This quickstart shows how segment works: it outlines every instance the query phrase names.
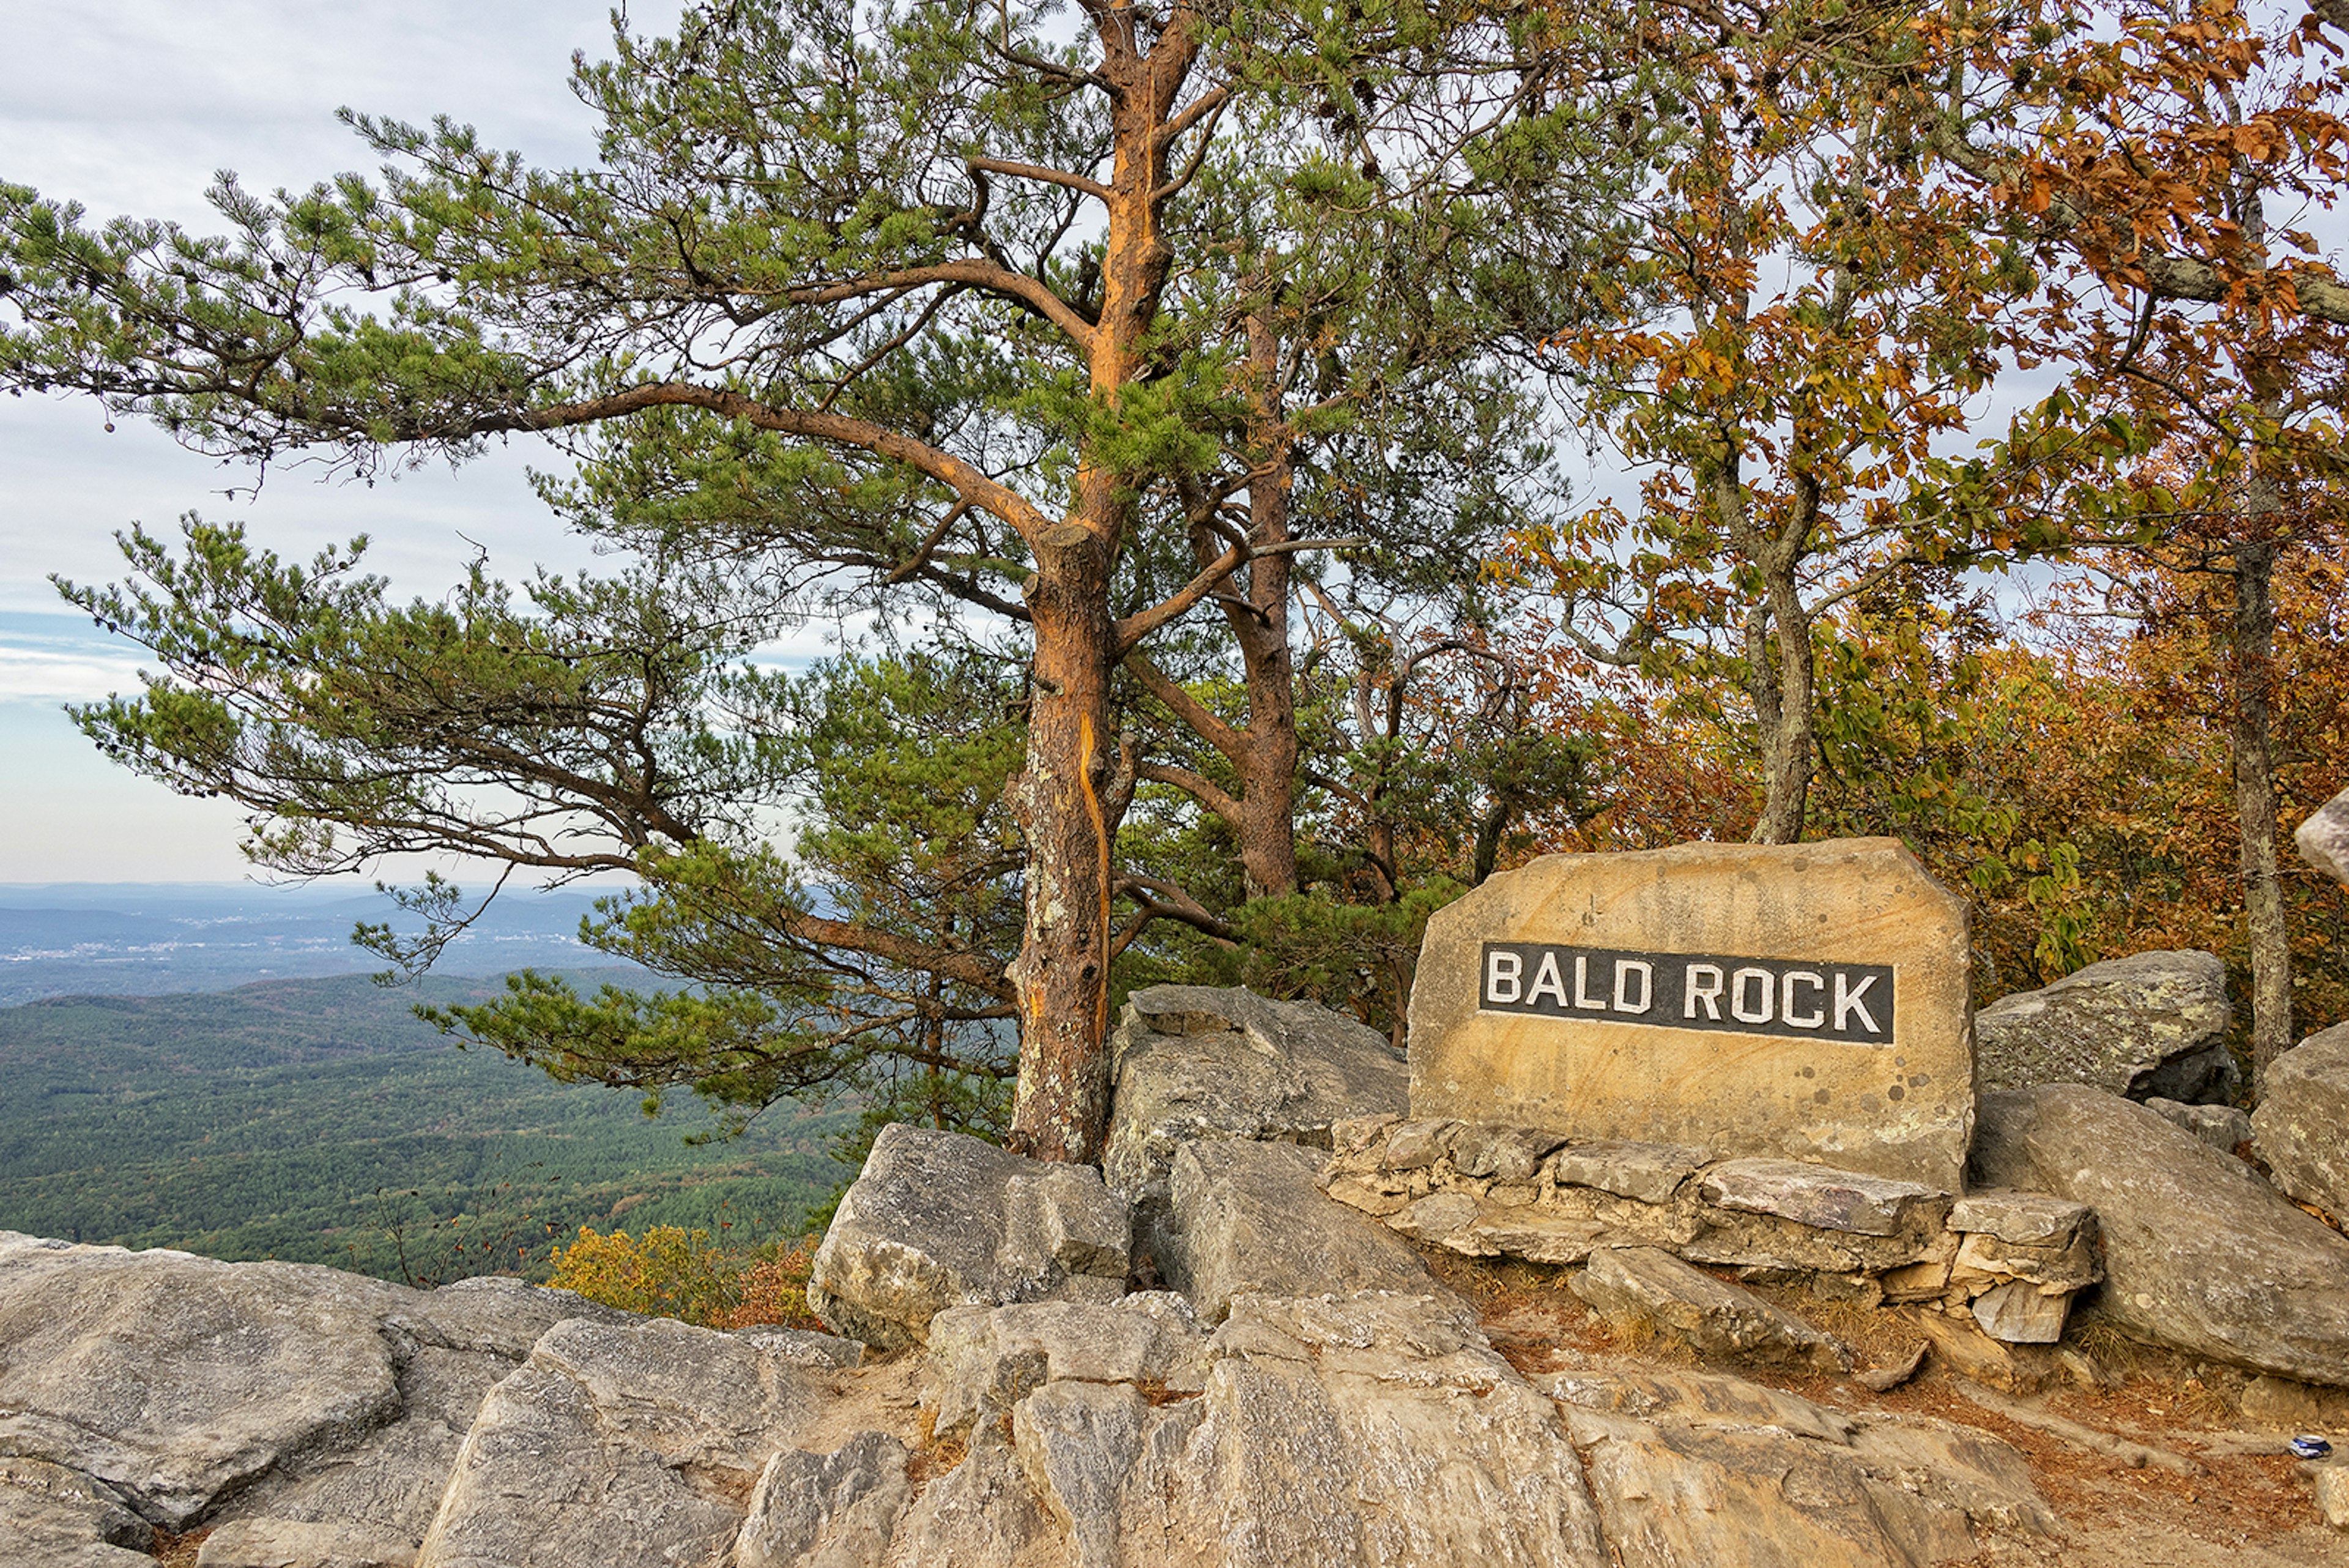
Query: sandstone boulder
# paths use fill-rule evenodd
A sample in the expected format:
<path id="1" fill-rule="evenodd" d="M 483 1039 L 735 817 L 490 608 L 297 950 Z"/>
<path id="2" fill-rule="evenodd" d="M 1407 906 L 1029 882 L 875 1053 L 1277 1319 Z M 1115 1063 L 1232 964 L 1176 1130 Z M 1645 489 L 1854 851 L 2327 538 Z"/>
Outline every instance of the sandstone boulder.
<path id="1" fill-rule="evenodd" d="M 1125 1291 L 1132 1232 L 1130 1210 L 1091 1168 L 1029 1160 L 963 1134 L 895 1125 L 884 1128 L 856 1181 L 850 1187 L 814 1259 L 807 1298 L 826 1326 L 884 1350 L 926 1342 L 930 1319 L 949 1306 L 1050 1299 L 1112 1301 Z"/>
<path id="2" fill-rule="evenodd" d="M 1237 1296 L 1250 1293 L 1288 1294 L 1302 1288 L 1341 1293 L 1363 1290 L 1437 1291 L 1422 1260 L 1406 1243 L 1358 1211 L 1331 1200 L 1317 1183 L 1321 1160 L 1307 1149 L 1286 1144 L 1227 1139 L 1187 1144 L 1177 1152 L 1170 1179 L 1170 1220 L 1164 1263 L 1168 1282 L 1186 1295 L 1203 1321 L 1219 1322 Z"/>
<path id="3" fill-rule="evenodd" d="M 0 1540 L 13 1554 L 0 1560 L 50 1568 L 152 1568 L 153 1530 L 114 1490 L 83 1474 L 37 1459 L 0 1458 Z"/>
<path id="4" fill-rule="evenodd" d="M 2097 1314 L 2148 1340 L 2274 1375 L 2321 1384 L 2349 1384 L 2349 1241 L 2298 1210 L 2247 1167 L 2134 1103 L 2083 1085 L 2053 1085 L 1983 1096 L 1975 1152 L 1975 1176 L 1982 1184 L 2034 1189 L 2074 1199 L 2095 1210 L 2103 1240 L 2106 1282 L 2085 1303 Z"/>
<path id="5" fill-rule="evenodd" d="M 2301 824 L 2294 835 L 2302 857 L 2313 867 L 2349 886 L 2349 790 L 2344 790 Z"/>
<path id="6" fill-rule="evenodd" d="M 1493 877 L 1431 917 L 1417 965 L 1409 1012 L 1413 1116 L 1549 1130 L 1580 1144 L 1621 1141 L 1702 1147 L 1715 1156 L 1797 1159 L 1955 1189 L 1970 1137 L 1973 1082 L 1966 906 L 1895 840 L 1877 838 L 1781 846 L 1687 845 L 1635 853 L 1547 856 Z"/>
<path id="7" fill-rule="evenodd" d="M 1138 1251 L 1155 1260 L 1166 1213 L 1167 1187 L 1176 1149 L 1197 1139 L 1242 1138 L 1291 1142 L 1327 1148 L 1332 1122 L 1347 1117 L 1405 1112 L 1409 1071 L 1405 1059 L 1377 1031 L 1312 1003 L 1267 999 L 1244 989 L 1160 984 L 1131 994 L 1110 1043 L 1114 1088 L 1103 1171 L 1108 1186 L 1135 1205 Z"/>
<path id="8" fill-rule="evenodd" d="M 1131 1294 L 1113 1305 L 1059 1302 L 950 1309 L 932 1321 L 923 1397 L 934 1432 L 944 1437 L 968 1436 L 974 1444 L 1002 1438 L 1001 1420 L 1028 1394 L 1050 1382 L 1137 1383 L 1165 1390 L 1195 1393 L 1204 1378 L 1206 1339 L 1185 1298 L 1169 1291 Z"/>
<path id="9" fill-rule="evenodd" d="M 2041 1084 L 2077 1083 L 2140 1100 L 2153 1096 L 2193 1104 L 2228 1099 L 2237 1085 L 2237 1071 L 2223 1042 L 2232 1020 L 2223 962 L 2214 954 L 2194 950 L 2158 950 L 2092 964 L 2040 990 L 2005 996 L 1975 1012 L 1974 1032 L 1980 1085 L 1986 1090 L 2020 1089 Z"/>
<path id="10" fill-rule="evenodd" d="M 2251 1116 L 2254 1144 L 2281 1188 L 2292 1198 L 2339 1217 L 2349 1216 L 2349 1023 L 2317 1033 L 2275 1059 L 2269 1068 L 2263 1101 Z"/>
<path id="11" fill-rule="evenodd" d="M 621 1326 L 574 1319 L 543 1334 L 524 1365 L 492 1389 L 462 1446 L 440 1511 L 419 1552 L 419 1568 L 577 1568 L 581 1563 L 698 1563 L 714 1557 L 738 1539 L 748 1500 L 771 1457 L 812 1426 L 830 1397 L 826 1376 L 744 1339 L 663 1319 L 647 1319 Z"/>
<path id="12" fill-rule="evenodd" d="M 100 1480 L 156 1525 L 181 1530 L 220 1496 L 297 1454 L 347 1445 L 400 1412 L 397 1366 L 378 1325 L 387 1314 L 419 1293 L 324 1268 L 285 1264 L 228 1264 L 183 1253 L 69 1246 L 11 1235 L 0 1239 L 0 1451 L 45 1459 Z"/>
<path id="13" fill-rule="evenodd" d="M 1588 1267 L 1571 1282 L 1572 1292 L 1610 1319 L 1644 1322 L 1705 1355 L 1798 1366 L 1828 1372 L 1848 1371 L 1850 1359 L 1832 1337 L 1745 1291 L 1698 1271 L 1665 1251 L 1651 1248 L 1619 1248 L 1593 1252 Z"/>
<path id="14" fill-rule="evenodd" d="M 1560 1402 L 1573 1442 L 1583 1457 L 1614 1561 L 1627 1568 L 1912 1568 L 1976 1555 L 1997 1544 L 2043 1552 L 2058 1528 L 2019 1452 L 1983 1433 L 1938 1421 L 1853 1419 L 1783 1393 L 1704 1375 L 1651 1372 L 1620 1376 L 1565 1373 L 1537 1384 Z"/>
<path id="15" fill-rule="evenodd" d="M 2230 1153 L 2255 1136 L 2250 1114 L 2232 1105 L 2205 1104 L 2190 1105 L 2153 1096 L 2142 1102 L 2147 1107 L 2215 1148 Z"/>
<path id="16" fill-rule="evenodd" d="M 906 1472 L 910 1454 L 900 1439 L 885 1433 L 865 1430 L 829 1455 L 788 1449 L 775 1453 L 761 1472 L 736 1542 L 732 1568 L 879 1568 L 914 1489 Z"/>

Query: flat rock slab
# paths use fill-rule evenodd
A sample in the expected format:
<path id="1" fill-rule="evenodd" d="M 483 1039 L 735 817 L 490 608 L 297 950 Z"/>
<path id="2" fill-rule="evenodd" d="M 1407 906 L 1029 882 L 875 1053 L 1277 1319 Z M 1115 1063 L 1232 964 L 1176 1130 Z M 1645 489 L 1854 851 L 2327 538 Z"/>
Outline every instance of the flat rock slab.
<path id="1" fill-rule="evenodd" d="M 412 1568 L 417 1557 L 416 1543 L 406 1538 L 346 1523 L 246 1519 L 222 1524 L 208 1533 L 196 1559 L 196 1568 Z"/>
<path id="2" fill-rule="evenodd" d="M 1612 1561 L 1628 1568 L 1918 1568 L 2010 1545 L 2041 1559 L 2059 1528 L 2019 1452 L 1980 1431 L 1939 1421 L 1852 1419 L 1780 1392 L 1697 1375 L 1641 1372 L 1617 1378 L 1601 1374 L 1560 1375 L 1539 1385 L 1557 1398 L 1595 1494 Z"/>
<path id="3" fill-rule="evenodd" d="M 1642 1321 L 1708 1355 L 1799 1366 L 1834 1372 L 1849 1370 L 1849 1357 L 1832 1337 L 1737 1286 L 1718 1280 L 1655 1248 L 1620 1248 L 1593 1252 L 1588 1265 L 1570 1284 L 1575 1293 L 1607 1317 Z"/>
<path id="4" fill-rule="evenodd" d="M 1230 1140 L 1188 1144 L 1178 1154 L 1172 1171 L 1169 1281 L 1187 1296 L 1203 1322 L 1221 1322 L 1235 1297 L 1250 1293 L 1288 1294 L 1302 1288 L 1340 1293 L 1376 1289 L 1436 1293 L 1441 1291 L 1413 1248 L 1365 1216 L 1328 1198 L 1317 1183 L 1321 1159 L 1309 1150 L 1286 1144 Z"/>
<path id="5" fill-rule="evenodd" d="M 2349 887 L 2349 790 L 2344 790 L 2299 826 L 2293 837 L 2304 862 Z"/>
<path id="6" fill-rule="evenodd" d="M 2302 1211 L 2246 1167 L 2132 1102 L 2080 1085 L 2056 1085 L 1984 1096 L 1975 1167 L 1985 1183 L 2043 1189 L 2094 1207 L 2102 1231 L 2106 1281 L 2094 1301 L 2094 1312 L 2152 1341 L 2263 1372 L 2318 1384 L 2349 1384 L 2349 1241 Z"/>
<path id="7" fill-rule="evenodd" d="M 1624 1141 L 1605 1141 L 1573 1145 L 1560 1150 L 1552 1163 L 1553 1179 L 1559 1184 L 1583 1187 L 1645 1203 L 1663 1204 L 1671 1202 L 1684 1181 L 1712 1158 L 1706 1151 L 1690 1147 Z"/>
<path id="8" fill-rule="evenodd" d="M 1691 846 L 1633 854 L 1549 856 L 1487 881 L 1432 918 L 1419 960 L 1410 1012 L 1413 1115 L 1553 1130 L 1578 1143 L 1613 1140 L 1697 1146 L 1719 1155 L 1801 1159 L 1955 1190 L 1971 1134 L 1973 1087 L 1965 907 L 1893 839 L 1858 839 L 1787 846 Z"/>
<path id="9" fill-rule="evenodd" d="M 2086 1205 L 2044 1194 L 1992 1190 L 1971 1193 L 1955 1200 L 1946 1223 L 1952 1231 L 1990 1235 L 2002 1241 L 2025 1246 L 2067 1248 L 2094 1220 L 2094 1211 Z"/>
<path id="10" fill-rule="evenodd" d="M 1723 1209 L 1775 1216 L 1809 1227 L 1889 1238 L 1916 1230 L 1938 1227 L 1950 1210 L 1951 1193 L 1911 1181 L 1871 1176 L 1793 1161 L 1747 1158 L 1724 1162 L 1707 1171 L 1700 1191 L 1706 1201 Z"/>
<path id="11" fill-rule="evenodd" d="M 1137 1383 L 1169 1391 L 1195 1392 L 1203 1384 L 1206 1339 L 1185 1298 L 1169 1291 L 1132 1294 L 1113 1305 L 1059 1302 L 951 1309 L 932 1322 L 924 1398 L 935 1434 L 949 1437 L 969 1434 L 975 1443 L 1002 1437 L 999 1420 L 1028 1395 L 1049 1382 Z"/>
<path id="12" fill-rule="evenodd" d="M 1993 1287 L 1971 1302 L 1971 1310 L 1981 1328 L 1992 1338 L 2006 1344 L 2047 1345 L 2060 1341 L 2071 1298 L 2068 1293 L 2047 1293 L 2030 1282 L 2019 1280 Z"/>
<path id="13" fill-rule="evenodd" d="M 2349 1216 L 2349 1023 L 2319 1033 L 2277 1058 L 2269 1068 L 2265 1098 L 2251 1118 L 2255 1147 L 2272 1170 L 2276 1183 L 2292 1197 L 2338 1217 Z"/>
<path id="14" fill-rule="evenodd" d="M 829 1397 L 825 1376 L 734 1336 L 660 1318 L 621 1326 L 582 1321 L 561 1323 L 543 1336 L 523 1366 L 492 1390 L 465 1440 L 439 1514 L 419 1552 L 419 1568 L 576 1568 L 583 1563 L 697 1563 L 715 1558 L 736 1541 L 750 1494 L 770 1457 L 814 1424 Z"/>
<path id="15" fill-rule="evenodd" d="M 2185 1103 L 2153 1096 L 2141 1102 L 2149 1109 L 2220 1151 L 2231 1153 L 2245 1142 L 2254 1141 L 2255 1132 L 2250 1114 L 2232 1105 Z"/>
<path id="16" fill-rule="evenodd" d="M 1981 1086 L 1986 1090 L 2014 1089 L 2052 1083 L 2084 1084 L 2137 1099 L 2158 1096 L 2189 1103 L 2227 1099 L 2235 1087 L 2237 1072 L 2223 1041 L 2233 1018 L 2223 962 L 2213 953 L 2187 950 L 2150 951 L 2092 964 L 2040 990 L 2003 997 L 1975 1013 L 1974 1031 Z"/>
<path id="17" fill-rule="evenodd" d="M 177 1252 L 72 1246 L 0 1235 L 0 1450 L 48 1460 L 103 1480 L 157 1526 L 181 1530 L 221 1495 L 298 1453 L 349 1442 L 396 1417 L 401 1407 L 392 1349 L 378 1326 L 385 1316 L 421 1293 L 322 1267 L 268 1263 L 230 1264 Z"/>
<path id="18" fill-rule="evenodd" d="M 1091 1168 L 1024 1159 L 968 1135 L 892 1124 L 883 1129 L 858 1179 L 844 1196 L 814 1260 L 808 1292 L 811 1306 L 830 1329 L 885 1350 L 925 1343 L 930 1319 L 949 1306 L 1049 1299 L 1113 1300 L 1124 1292 L 1132 1237 L 1131 1209 Z"/>

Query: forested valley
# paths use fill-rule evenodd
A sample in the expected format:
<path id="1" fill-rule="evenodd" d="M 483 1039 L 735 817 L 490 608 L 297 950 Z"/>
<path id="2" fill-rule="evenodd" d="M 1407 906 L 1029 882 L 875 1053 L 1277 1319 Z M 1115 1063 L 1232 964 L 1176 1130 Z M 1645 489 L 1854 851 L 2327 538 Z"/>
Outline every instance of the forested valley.
<path id="1" fill-rule="evenodd" d="M 635 1097 L 588 1085 L 566 1086 L 492 1053 L 459 1053 L 409 1013 L 415 996 L 352 976 L 265 982 L 200 996 L 60 998 L 0 1011 L 0 1227 L 78 1241 L 178 1248 L 220 1258 L 326 1263 L 419 1285 L 503 1271 L 544 1279 L 551 1251 L 584 1226 L 636 1231 L 661 1224 L 706 1231 L 718 1241 L 793 1235 L 845 1176 L 826 1147 L 848 1117 L 775 1112 L 732 1141 L 692 1144 L 711 1120 L 690 1103 L 648 1121 Z M 429 980 L 424 994 L 438 1001 L 486 997 L 495 982 Z"/>

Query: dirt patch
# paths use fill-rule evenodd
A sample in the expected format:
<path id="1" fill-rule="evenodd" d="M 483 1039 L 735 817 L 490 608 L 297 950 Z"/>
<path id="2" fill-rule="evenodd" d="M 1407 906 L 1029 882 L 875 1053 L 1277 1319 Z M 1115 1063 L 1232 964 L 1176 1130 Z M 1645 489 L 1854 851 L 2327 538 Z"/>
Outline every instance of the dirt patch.
<path id="1" fill-rule="evenodd" d="M 206 1527 L 174 1535 L 160 1532 L 156 1533 L 153 1551 L 157 1561 L 164 1568 L 194 1568 L 202 1544 L 212 1532 L 211 1527 Z"/>

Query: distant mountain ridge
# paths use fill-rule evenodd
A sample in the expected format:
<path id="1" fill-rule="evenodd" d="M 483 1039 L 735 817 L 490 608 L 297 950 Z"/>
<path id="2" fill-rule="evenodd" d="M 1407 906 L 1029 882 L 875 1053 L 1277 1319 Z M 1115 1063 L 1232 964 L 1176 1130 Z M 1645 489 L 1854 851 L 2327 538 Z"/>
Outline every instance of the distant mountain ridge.
<path id="1" fill-rule="evenodd" d="M 391 900 L 355 883 L 283 887 L 251 884 L 0 884 L 0 1007 L 65 995 L 159 995 L 225 990 L 264 980 L 367 973 L 382 967 L 374 956 L 352 945 L 351 931 L 359 921 L 400 923 Z M 502 895 L 474 927 L 453 940 L 437 969 L 450 976 L 499 975 L 526 967 L 612 966 L 614 961 L 580 944 L 576 932 L 600 893 L 568 889 Z"/>

